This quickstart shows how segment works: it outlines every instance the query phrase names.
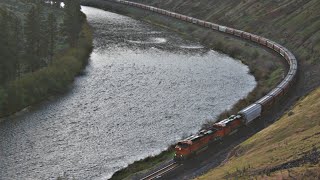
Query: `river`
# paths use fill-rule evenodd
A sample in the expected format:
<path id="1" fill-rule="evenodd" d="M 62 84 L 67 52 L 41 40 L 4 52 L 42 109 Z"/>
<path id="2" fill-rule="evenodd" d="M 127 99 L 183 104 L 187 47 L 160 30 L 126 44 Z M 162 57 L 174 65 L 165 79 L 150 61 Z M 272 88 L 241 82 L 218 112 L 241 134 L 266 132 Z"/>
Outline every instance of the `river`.
<path id="1" fill-rule="evenodd" d="M 18 116 L 8 118 L 0 124 L 0 179 L 54 179 L 65 174 L 76 179 L 109 179 L 114 172 L 137 160 L 159 153 L 178 140 L 196 131 L 208 120 L 212 120 L 217 115 L 234 104 L 238 100 L 246 96 L 256 85 L 254 77 L 248 74 L 248 67 L 227 56 L 203 47 L 199 43 L 185 40 L 173 32 L 124 16 L 89 7 L 82 8 L 94 30 L 94 49 L 89 63 L 82 76 L 77 77 L 68 93 L 49 102 L 43 103 L 29 112 Z"/>

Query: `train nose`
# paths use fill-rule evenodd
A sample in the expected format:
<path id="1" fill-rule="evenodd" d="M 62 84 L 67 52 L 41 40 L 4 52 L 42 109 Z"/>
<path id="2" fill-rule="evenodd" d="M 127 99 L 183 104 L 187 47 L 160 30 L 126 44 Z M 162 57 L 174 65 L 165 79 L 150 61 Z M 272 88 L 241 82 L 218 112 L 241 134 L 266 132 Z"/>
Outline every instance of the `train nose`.
<path id="1" fill-rule="evenodd" d="M 173 161 L 179 162 L 183 160 L 184 158 L 184 156 L 180 154 L 175 154 L 173 159 L 175 160 Z"/>

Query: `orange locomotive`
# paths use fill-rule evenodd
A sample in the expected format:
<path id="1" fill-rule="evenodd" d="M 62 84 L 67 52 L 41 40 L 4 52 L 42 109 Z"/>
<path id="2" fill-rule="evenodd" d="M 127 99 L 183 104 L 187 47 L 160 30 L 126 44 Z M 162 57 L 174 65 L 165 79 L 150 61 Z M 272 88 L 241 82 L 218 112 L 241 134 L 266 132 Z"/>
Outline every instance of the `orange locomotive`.
<path id="1" fill-rule="evenodd" d="M 221 32 L 236 36 L 243 39 L 259 44 L 276 52 L 285 58 L 290 67 L 288 74 L 279 85 L 266 95 L 254 103 L 243 109 L 238 114 L 241 116 L 234 116 L 221 122 L 214 124 L 211 128 L 202 130 L 196 134 L 178 143 L 176 147 L 176 152 L 175 159 L 179 160 L 187 158 L 207 148 L 209 144 L 230 134 L 237 129 L 242 123 L 248 125 L 256 119 L 261 117 L 262 113 L 266 111 L 281 97 L 287 94 L 290 88 L 295 81 L 298 70 L 298 63 L 296 58 L 289 50 L 277 43 L 270 40 L 247 32 L 216 24 L 180 14 L 141 4 L 123 0 L 115 0 L 115 2 L 148 10 L 160 14 L 185 21 L 197 25 Z"/>
<path id="2" fill-rule="evenodd" d="M 200 130 L 197 134 L 191 136 L 177 143 L 175 147 L 175 151 L 174 160 L 177 161 L 181 161 L 189 158 L 207 149 L 210 144 L 214 142 L 218 141 L 225 137 L 234 133 L 239 129 L 239 127 L 243 125 L 242 117 L 239 115 L 235 116 L 231 116 L 230 118 L 226 119 L 214 124 L 211 128 L 205 129 Z"/>

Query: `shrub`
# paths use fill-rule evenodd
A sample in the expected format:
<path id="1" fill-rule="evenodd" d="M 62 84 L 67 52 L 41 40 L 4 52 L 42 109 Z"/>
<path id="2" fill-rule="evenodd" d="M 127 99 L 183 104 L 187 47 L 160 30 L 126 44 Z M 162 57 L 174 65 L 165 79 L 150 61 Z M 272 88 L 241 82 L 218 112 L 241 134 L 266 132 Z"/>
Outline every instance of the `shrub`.
<path id="1" fill-rule="evenodd" d="M 7 103 L 6 102 L 7 97 L 7 93 L 3 87 L 0 87 L 0 105 Z M 0 111 L 3 111 L 3 108 L 5 107 L 1 106 L 0 107 Z"/>
<path id="2" fill-rule="evenodd" d="M 229 55 L 234 58 L 237 58 L 240 54 L 241 56 L 241 52 L 242 50 L 238 47 L 231 47 L 229 51 L 230 51 Z"/>
<path id="3" fill-rule="evenodd" d="M 251 56 L 252 59 L 255 59 L 259 57 L 260 55 L 258 51 L 256 50 L 255 49 Z"/>

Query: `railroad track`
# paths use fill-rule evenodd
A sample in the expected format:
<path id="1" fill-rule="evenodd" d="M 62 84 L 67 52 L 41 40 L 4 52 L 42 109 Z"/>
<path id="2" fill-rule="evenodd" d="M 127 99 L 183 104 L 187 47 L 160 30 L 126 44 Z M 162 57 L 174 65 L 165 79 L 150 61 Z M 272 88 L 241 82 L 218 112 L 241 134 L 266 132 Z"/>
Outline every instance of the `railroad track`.
<path id="1" fill-rule="evenodd" d="M 196 25 L 218 32 L 234 36 L 234 37 L 241 38 L 246 41 L 249 41 L 265 48 L 270 49 L 282 57 L 288 63 L 289 67 L 288 73 L 281 82 L 280 84 L 279 84 L 267 94 L 255 102 L 241 110 L 237 115 L 239 115 L 241 120 L 247 125 L 263 116 L 265 112 L 278 102 L 281 98 L 288 94 L 289 90 L 293 87 L 294 83 L 296 80 L 298 69 L 298 62 L 296 58 L 293 53 L 283 46 L 271 40 L 264 37 L 240 30 L 209 22 L 192 17 L 147 5 L 124 0 L 109 0 L 109 1 L 137 8 L 157 14 L 180 20 L 189 23 Z M 155 179 L 159 178 L 175 169 L 180 165 L 176 163 L 171 163 L 165 167 L 141 179 L 144 180 Z M 225 121 L 224 119 L 223 123 L 226 124 L 232 121 Z"/>
<path id="2" fill-rule="evenodd" d="M 140 179 L 141 180 L 151 180 L 160 178 L 164 175 L 180 166 L 181 165 L 175 162 L 174 162 L 168 165 L 163 168 L 160 169 L 145 177 Z"/>
<path id="3" fill-rule="evenodd" d="M 292 87 L 296 79 L 298 70 L 298 63 L 293 53 L 283 46 L 269 39 L 251 33 L 236 29 L 213 23 L 202 20 L 181 14 L 158 8 L 142 4 L 124 0 L 111 0 L 111 1 L 125 5 L 156 13 L 157 14 L 169 17 L 183 21 L 189 23 L 200 26 L 207 29 L 218 32 L 230 35 L 257 44 L 265 48 L 271 49 L 277 54 L 283 57 L 283 59 L 289 64 L 289 69 L 287 74 L 280 84 L 279 84 L 267 94 L 261 98 L 257 101 L 243 109 L 238 113 L 242 117 L 245 124 L 247 125 L 260 117 L 277 102 L 284 96 L 288 94 L 288 92 Z"/>

